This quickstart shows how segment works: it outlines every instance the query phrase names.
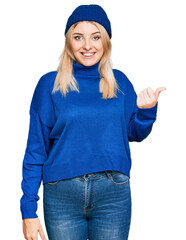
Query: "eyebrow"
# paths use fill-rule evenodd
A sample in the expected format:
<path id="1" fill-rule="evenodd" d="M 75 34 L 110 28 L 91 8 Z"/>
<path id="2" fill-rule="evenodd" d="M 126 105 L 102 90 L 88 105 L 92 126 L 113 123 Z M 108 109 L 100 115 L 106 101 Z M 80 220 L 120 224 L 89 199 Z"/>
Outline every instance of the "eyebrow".
<path id="1" fill-rule="evenodd" d="M 77 34 L 82 35 L 84 34 L 80 33 L 74 33 L 73 35 Z M 99 32 L 95 32 L 90 35 L 92 35 L 97 33 L 101 33 Z"/>

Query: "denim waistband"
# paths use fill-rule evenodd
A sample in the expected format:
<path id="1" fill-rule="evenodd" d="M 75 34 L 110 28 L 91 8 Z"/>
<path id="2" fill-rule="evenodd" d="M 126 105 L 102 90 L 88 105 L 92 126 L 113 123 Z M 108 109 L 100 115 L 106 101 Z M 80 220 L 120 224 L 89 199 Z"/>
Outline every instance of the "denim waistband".
<path id="1" fill-rule="evenodd" d="M 112 171 L 113 170 L 106 170 L 108 171 L 103 171 L 97 172 L 86 174 L 79 176 L 77 177 L 86 179 L 91 178 L 96 178 L 102 176 L 108 176 L 107 172 L 108 173 Z"/>

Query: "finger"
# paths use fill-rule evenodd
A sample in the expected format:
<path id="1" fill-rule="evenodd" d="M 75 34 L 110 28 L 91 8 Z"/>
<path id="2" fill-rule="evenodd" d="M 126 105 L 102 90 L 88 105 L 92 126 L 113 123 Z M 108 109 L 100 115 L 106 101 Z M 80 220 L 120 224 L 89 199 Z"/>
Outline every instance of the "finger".
<path id="1" fill-rule="evenodd" d="M 141 94 L 142 98 L 143 106 L 146 106 L 150 104 L 150 99 L 147 93 L 147 91 L 148 90 L 144 89 Z"/>
<path id="2" fill-rule="evenodd" d="M 138 95 L 137 101 L 137 105 L 140 109 L 141 108 L 145 105 L 144 97 L 143 99 L 142 92 Z"/>
<path id="3" fill-rule="evenodd" d="M 31 237 L 27 237 L 26 240 L 33 240 L 33 238 Z"/>
<path id="4" fill-rule="evenodd" d="M 156 89 L 155 93 L 156 101 L 158 99 L 159 95 L 162 91 L 166 90 L 166 88 L 164 87 L 160 87 Z"/>
<path id="5" fill-rule="evenodd" d="M 146 88 L 145 90 L 144 88 L 143 95 L 146 102 L 147 103 L 149 103 L 151 100 L 148 93 L 148 89 Z"/>
<path id="6" fill-rule="evenodd" d="M 154 101 L 155 99 L 155 95 L 153 89 L 150 87 L 148 87 L 147 90 L 148 96 L 149 94 L 150 99 Z"/>
<path id="7" fill-rule="evenodd" d="M 38 240 L 38 234 L 34 235 L 31 239 L 32 240 Z"/>
<path id="8" fill-rule="evenodd" d="M 32 239 L 34 240 L 38 240 L 38 232 L 37 235 Z"/>
<path id="9" fill-rule="evenodd" d="M 39 228 L 39 233 L 42 240 L 46 240 L 46 237 L 45 236 L 42 228 Z"/>
<path id="10" fill-rule="evenodd" d="M 30 236 L 26 235 L 23 237 L 27 240 L 33 240 L 33 238 L 29 235 Z"/>

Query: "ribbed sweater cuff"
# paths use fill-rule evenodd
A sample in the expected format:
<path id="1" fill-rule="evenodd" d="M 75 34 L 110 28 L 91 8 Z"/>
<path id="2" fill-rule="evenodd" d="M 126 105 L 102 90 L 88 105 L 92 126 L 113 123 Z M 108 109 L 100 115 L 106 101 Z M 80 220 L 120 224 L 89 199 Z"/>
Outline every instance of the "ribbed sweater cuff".
<path id="1" fill-rule="evenodd" d="M 38 217 L 36 213 L 37 209 L 37 202 L 36 204 L 32 203 L 28 203 L 30 204 L 25 204 L 21 205 L 21 207 L 22 219 L 27 218 L 36 218 Z"/>
<path id="2" fill-rule="evenodd" d="M 158 103 L 157 101 L 157 103 L 154 107 L 150 108 L 138 108 L 137 114 L 137 118 L 140 120 L 155 120 L 156 118 Z"/>

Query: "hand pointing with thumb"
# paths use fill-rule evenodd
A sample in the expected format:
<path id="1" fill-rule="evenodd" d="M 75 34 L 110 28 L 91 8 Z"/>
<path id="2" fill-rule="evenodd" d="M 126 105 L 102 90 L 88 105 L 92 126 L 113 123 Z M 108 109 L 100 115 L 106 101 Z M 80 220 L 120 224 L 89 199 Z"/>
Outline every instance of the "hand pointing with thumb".
<path id="1" fill-rule="evenodd" d="M 166 90 L 166 88 L 165 87 L 161 87 L 157 88 L 155 92 L 154 93 L 151 87 L 149 87 L 147 88 L 140 92 L 140 93 L 137 97 L 137 107 L 140 108 L 151 108 L 155 106 L 157 104 L 159 96 L 162 91 Z"/>

